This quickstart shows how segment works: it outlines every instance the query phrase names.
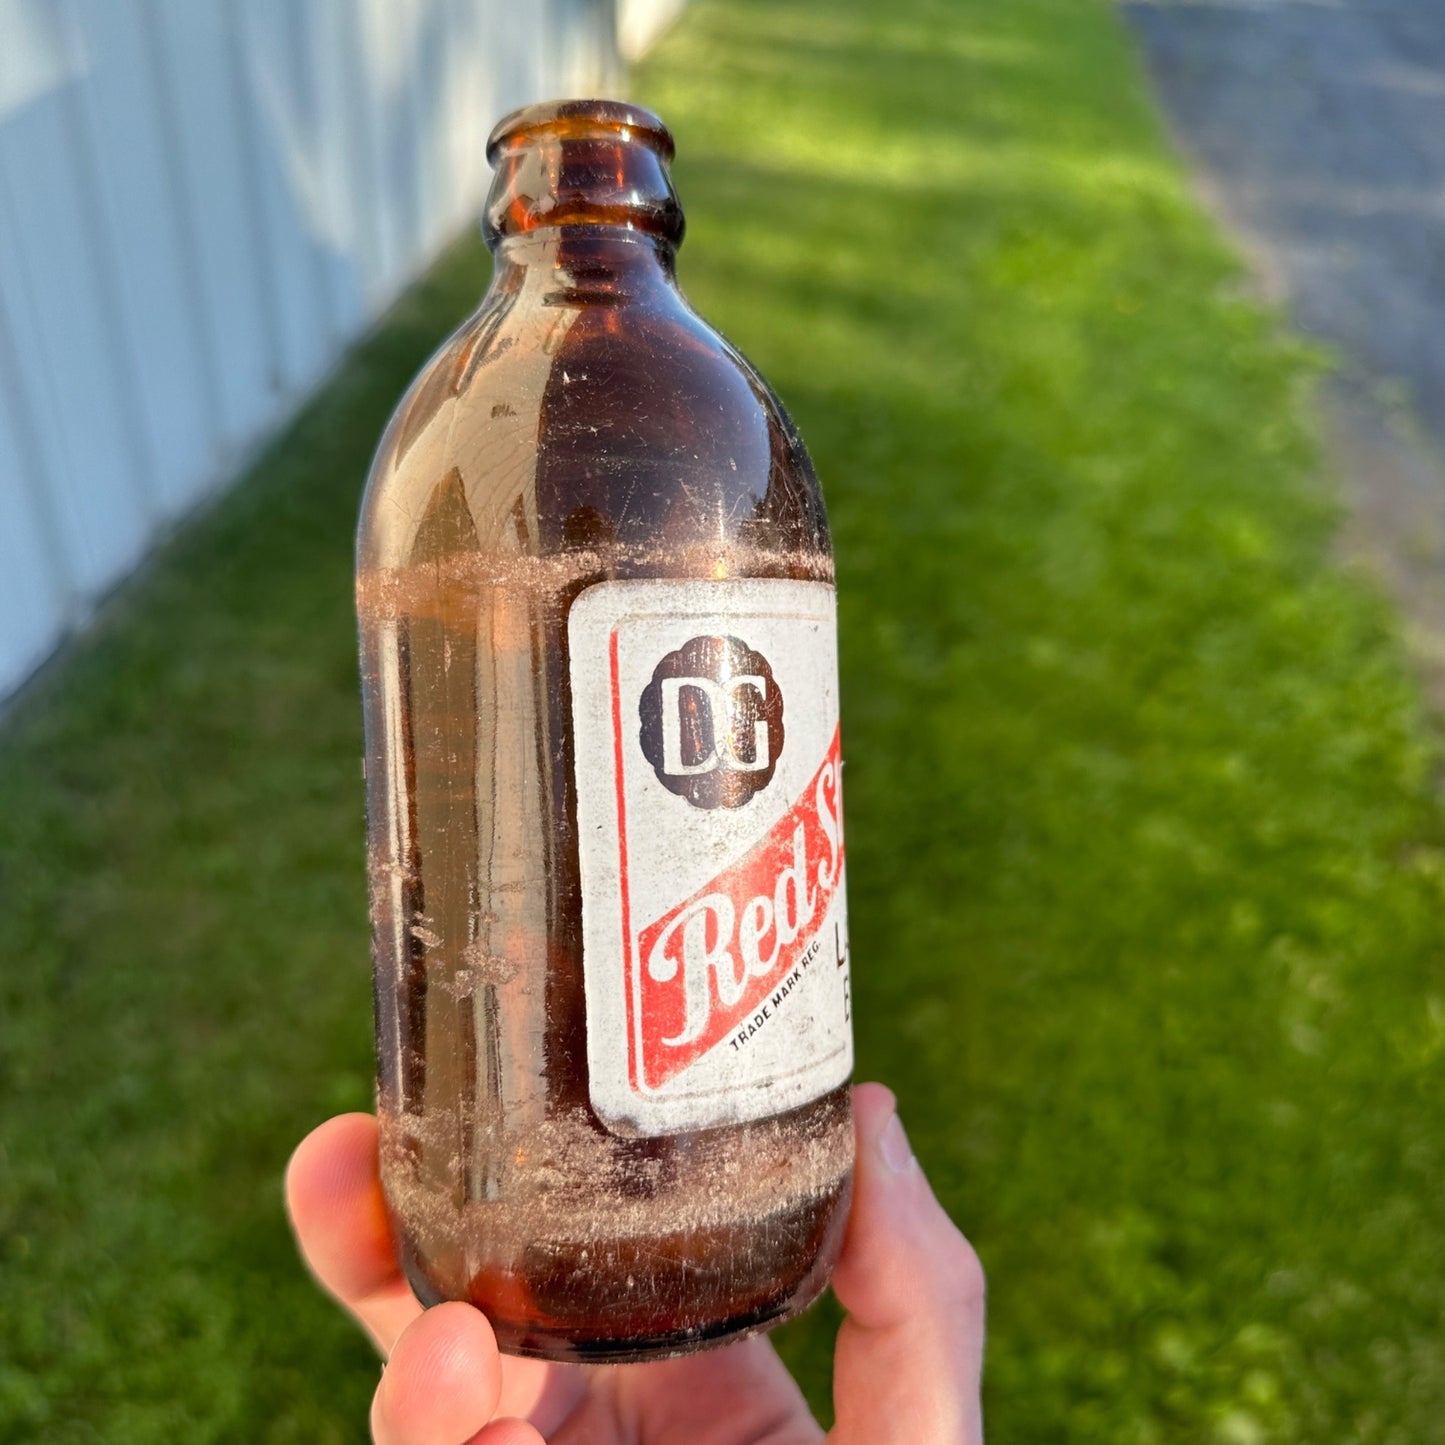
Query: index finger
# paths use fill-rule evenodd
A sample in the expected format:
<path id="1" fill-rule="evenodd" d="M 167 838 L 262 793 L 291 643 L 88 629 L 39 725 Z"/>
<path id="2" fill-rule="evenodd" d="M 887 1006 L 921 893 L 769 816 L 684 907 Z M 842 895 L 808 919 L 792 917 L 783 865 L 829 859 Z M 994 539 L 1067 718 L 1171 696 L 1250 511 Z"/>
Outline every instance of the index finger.
<path id="1" fill-rule="evenodd" d="M 423 1310 L 400 1270 L 379 1180 L 377 1123 L 371 1115 L 356 1113 L 334 1117 L 316 1128 L 296 1149 L 286 1171 L 286 1202 L 300 1252 L 317 1281 L 361 1323 L 386 1355 L 400 1334 Z"/>

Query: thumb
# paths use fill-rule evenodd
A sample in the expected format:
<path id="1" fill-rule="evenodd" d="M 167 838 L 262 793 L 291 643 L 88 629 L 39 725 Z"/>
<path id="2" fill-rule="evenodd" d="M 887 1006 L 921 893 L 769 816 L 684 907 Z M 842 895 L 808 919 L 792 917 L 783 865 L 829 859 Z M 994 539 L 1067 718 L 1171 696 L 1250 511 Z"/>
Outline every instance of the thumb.
<path id="1" fill-rule="evenodd" d="M 937 1202 L 909 1146 L 890 1092 L 877 1084 L 863 1084 L 853 1091 L 858 1140 L 854 1200 L 843 1253 L 833 1277 L 833 1290 L 848 1313 L 838 1338 L 834 1375 L 836 1426 L 829 1438 L 833 1445 L 917 1445 L 982 1445 L 980 1386 L 984 1332 L 984 1276 L 976 1254 Z"/>

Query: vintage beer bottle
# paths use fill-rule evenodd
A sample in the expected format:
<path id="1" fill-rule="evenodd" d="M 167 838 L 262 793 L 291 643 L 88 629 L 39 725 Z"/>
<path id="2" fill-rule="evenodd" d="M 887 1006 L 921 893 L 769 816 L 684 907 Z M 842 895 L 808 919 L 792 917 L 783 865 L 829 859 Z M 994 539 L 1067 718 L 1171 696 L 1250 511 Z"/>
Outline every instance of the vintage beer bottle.
<path id="1" fill-rule="evenodd" d="M 629 103 L 587 100 L 531 106 L 502 120 L 488 142 L 495 176 L 483 219 L 495 273 L 479 309 L 425 367 L 394 414 L 372 469 L 359 528 L 357 598 L 361 634 L 383 1182 L 408 1277 L 423 1301 L 470 1300 L 487 1314 L 504 1351 L 556 1359 L 624 1362 L 683 1352 L 775 1323 L 799 1311 L 824 1288 L 840 1246 L 852 1179 L 851 1046 L 831 543 L 816 477 L 791 420 L 758 374 L 688 307 L 674 276 L 684 220 L 669 175 L 673 139 L 657 116 Z"/>

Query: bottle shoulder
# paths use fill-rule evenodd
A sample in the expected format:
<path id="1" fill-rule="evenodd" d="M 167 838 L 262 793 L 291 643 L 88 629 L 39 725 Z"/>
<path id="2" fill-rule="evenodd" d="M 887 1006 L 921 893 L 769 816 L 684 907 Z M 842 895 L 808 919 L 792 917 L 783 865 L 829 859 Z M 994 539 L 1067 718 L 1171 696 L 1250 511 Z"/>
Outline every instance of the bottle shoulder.
<path id="1" fill-rule="evenodd" d="M 830 549 L 822 500 L 811 462 L 782 404 L 754 368 L 673 289 L 614 304 L 546 304 L 517 294 L 491 298 L 424 365 L 391 419 L 370 472 L 357 539 L 360 569 L 413 567 L 444 552 L 523 553 L 541 557 L 582 546 L 665 563 L 700 546 L 813 556 L 830 570 Z"/>

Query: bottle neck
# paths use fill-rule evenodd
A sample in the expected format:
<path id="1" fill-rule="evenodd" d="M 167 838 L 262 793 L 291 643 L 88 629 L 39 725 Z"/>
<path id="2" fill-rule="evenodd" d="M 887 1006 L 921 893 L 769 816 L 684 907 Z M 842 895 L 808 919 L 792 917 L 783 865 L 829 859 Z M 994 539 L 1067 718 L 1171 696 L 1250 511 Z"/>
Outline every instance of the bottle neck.
<path id="1" fill-rule="evenodd" d="M 669 239 L 623 226 L 572 224 L 542 228 L 500 239 L 494 244 L 495 266 L 492 284 L 493 291 L 540 293 L 537 299 L 551 305 L 626 304 L 676 288 L 675 246 Z"/>
<path id="2" fill-rule="evenodd" d="M 614 303 L 675 285 L 674 260 L 685 222 L 668 170 L 673 150 L 671 135 L 655 114 L 627 103 L 603 100 L 578 100 L 530 106 L 503 119 L 489 138 L 488 155 L 496 171 L 483 213 L 483 233 L 497 260 L 494 289 L 506 291 L 541 287 L 552 304 Z"/>

